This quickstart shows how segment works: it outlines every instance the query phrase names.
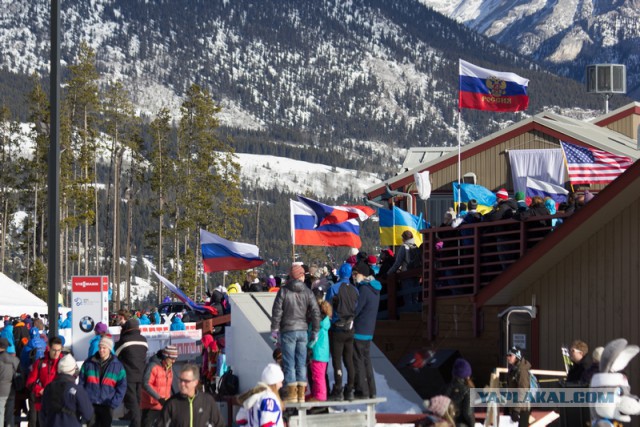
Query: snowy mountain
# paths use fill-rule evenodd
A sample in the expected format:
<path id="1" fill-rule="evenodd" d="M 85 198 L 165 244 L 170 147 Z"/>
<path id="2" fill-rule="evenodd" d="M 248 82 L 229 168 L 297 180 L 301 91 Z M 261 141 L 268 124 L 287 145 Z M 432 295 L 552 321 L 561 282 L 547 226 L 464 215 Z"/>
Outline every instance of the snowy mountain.
<path id="1" fill-rule="evenodd" d="M 589 64 L 606 63 L 618 63 L 627 65 L 627 79 L 628 95 L 640 100 L 640 0 L 601 1 L 595 0 L 582 1 L 572 0 L 557 1 L 553 0 L 512 0 L 508 1 L 452 0 L 419 0 L 424 4 L 509 47 L 542 63 L 547 63 L 552 70 L 580 81 L 584 80 L 584 67 Z"/>
<path id="2" fill-rule="evenodd" d="M 348 140 L 365 140 L 397 146 L 456 145 L 457 63 L 459 57 L 481 64 L 496 64 L 525 74 L 531 81 L 532 100 L 530 114 L 551 106 L 597 108 L 598 104 L 580 96 L 580 85 L 550 77 L 535 64 L 503 48 L 413 0 L 391 2 L 380 0 L 312 0 L 158 1 L 126 0 L 67 0 L 62 13 L 62 56 L 65 64 L 72 62 L 82 41 L 94 48 L 103 81 L 123 80 L 140 112 L 154 114 L 165 105 L 177 114 L 185 89 L 195 82 L 208 88 L 222 107 L 221 124 L 245 133 L 234 137 L 242 139 L 248 133 L 265 135 L 267 140 L 285 142 L 316 141 L 319 146 L 331 149 Z M 0 0 L 0 63 L 5 70 L 27 74 L 35 71 L 45 76 L 48 70 L 49 40 L 49 2 L 45 0 L 22 2 Z M 516 120 L 520 115 L 486 115 L 479 117 L 472 115 L 466 123 L 465 139 L 469 141 L 499 128 L 502 122 Z M 257 148 L 242 151 L 257 153 Z"/>

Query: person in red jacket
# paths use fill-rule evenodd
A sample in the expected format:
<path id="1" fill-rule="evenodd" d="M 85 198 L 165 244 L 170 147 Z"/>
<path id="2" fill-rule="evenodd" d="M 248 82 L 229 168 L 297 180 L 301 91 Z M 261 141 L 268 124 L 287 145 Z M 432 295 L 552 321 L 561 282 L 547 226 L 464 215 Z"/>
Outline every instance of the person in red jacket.
<path id="1" fill-rule="evenodd" d="M 29 420 L 29 427 L 34 427 L 38 421 L 39 416 L 42 406 L 42 397 L 46 386 L 56 378 L 58 371 L 58 363 L 62 356 L 62 340 L 58 337 L 54 337 L 49 342 L 49 351 L 45 353 L 45 356 L 35 361 L 32 365 L 26 381 L 26 387 L 30 392 L 34 402 L 36 417 L 30 415 Z"/>
<path id="2" fill-rule="evenodd" d="M 144 373 L 141 395 L 141 399 L 140 406 L 142 410 L 142 427 L 151 427 L 159 416 L 162 409 L 167 400 L 171 397 L 172 393 L 173 374 L 172 367 L 178 356 L 178 351 L 175 345 L 169 345 L 160 352 L 151 358 Z"/>

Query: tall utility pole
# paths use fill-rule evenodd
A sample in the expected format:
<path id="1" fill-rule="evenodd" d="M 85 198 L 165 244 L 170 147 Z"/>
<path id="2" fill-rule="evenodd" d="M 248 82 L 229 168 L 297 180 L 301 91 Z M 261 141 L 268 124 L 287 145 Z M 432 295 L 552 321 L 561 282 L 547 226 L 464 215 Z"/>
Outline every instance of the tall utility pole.
<path id="1" fill-rule="evenodd" d="M 60 17 L 59 0 L 51 0 L 51 35 L 50 70 L 50 144 L 48 160 L 48 280 L 48 301 L 49 337 L 58 337 L 58 311 L 57 298 L 60 288 L 60 247 L 59 200 L 59 176 L 60 154 L 59 138 L 60 132 L 59 109 L 60 81 Z"/>

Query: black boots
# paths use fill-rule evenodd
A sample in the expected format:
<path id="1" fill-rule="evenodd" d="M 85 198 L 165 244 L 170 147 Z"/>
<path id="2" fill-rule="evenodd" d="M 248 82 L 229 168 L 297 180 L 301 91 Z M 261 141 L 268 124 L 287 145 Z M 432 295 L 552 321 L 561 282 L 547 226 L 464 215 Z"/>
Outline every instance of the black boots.
<path id="1" fill-rule="evenodd" d="M 328 397 L 328 400 L 333 401 L 342 401 L 344 400 L 343 393 L 343 388 L 337 385 L 334 385 L 334 387 L 332 391 Z"/>

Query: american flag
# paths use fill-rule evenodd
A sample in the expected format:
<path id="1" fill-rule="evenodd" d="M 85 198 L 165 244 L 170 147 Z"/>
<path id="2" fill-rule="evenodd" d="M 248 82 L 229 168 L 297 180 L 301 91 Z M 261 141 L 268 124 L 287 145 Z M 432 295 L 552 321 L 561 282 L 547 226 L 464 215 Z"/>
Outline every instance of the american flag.
<path id="1" fill-rule="evenodd" d="M 634 162 L 628 157 L 622 156 L 595 149 L 560 141 L 567 163 L 569 175 L 569 179 L 572 184 L 589 184 L 593 183 L 602 184 L 607 184 L 611 182 L 615 179 L 630 166 Z"/>

